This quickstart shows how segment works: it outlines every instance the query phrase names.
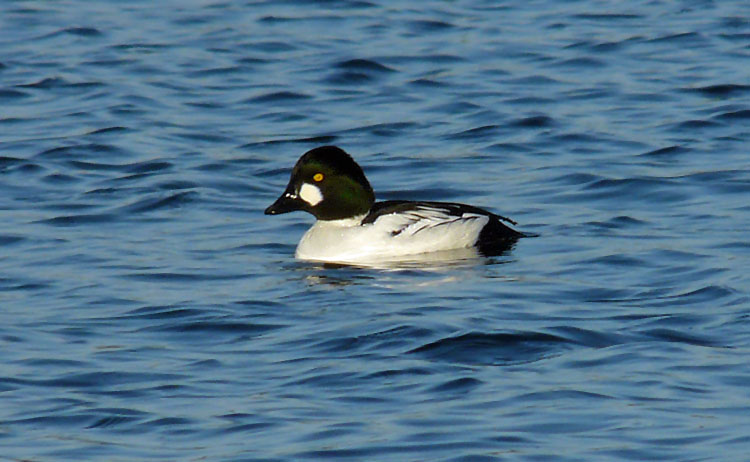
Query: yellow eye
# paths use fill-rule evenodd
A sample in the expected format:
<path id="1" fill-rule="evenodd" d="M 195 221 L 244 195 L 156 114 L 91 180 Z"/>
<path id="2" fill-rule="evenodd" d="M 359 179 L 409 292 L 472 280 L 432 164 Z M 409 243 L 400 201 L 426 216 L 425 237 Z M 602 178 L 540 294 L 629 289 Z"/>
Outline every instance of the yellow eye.
<path id="1" fill-rule="evenodd" d="M 313 176 L 313 180 L 317 182 L 319 182 L 323 180 L 324 176 L 322 173 L 317 173 Z"/>

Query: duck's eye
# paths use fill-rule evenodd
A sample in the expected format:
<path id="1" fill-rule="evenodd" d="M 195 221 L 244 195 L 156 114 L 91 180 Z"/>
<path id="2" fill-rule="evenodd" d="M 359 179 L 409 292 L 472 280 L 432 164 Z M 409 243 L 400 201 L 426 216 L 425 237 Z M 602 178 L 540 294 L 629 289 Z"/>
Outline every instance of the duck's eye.
<path id="1" fill-rule="evenodd" d="M 324 179 L 324 175 L 321 173 L 317 173 L 313 176 L 313 180 L 317 182 L 319 182 L 323 180 Z"/>

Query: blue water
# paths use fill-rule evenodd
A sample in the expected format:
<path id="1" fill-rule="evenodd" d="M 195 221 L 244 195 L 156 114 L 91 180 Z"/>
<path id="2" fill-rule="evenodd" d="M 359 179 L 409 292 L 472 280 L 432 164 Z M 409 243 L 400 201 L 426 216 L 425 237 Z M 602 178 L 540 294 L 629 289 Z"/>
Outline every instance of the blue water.
<path id="1" fill-rule="evenodd" d="M 8 0 L 0 6 L 0 459 L 44 461 L 542 461 L 747 460 L 750 449 L 750 14 L 746 1 L 529 2 L 209 1 L 119 2 Z M 294 248 L 313 217 L 300 213 L 267 218 L 262 212 L 284 189 L 291 166 L 304 151 L 323 144 L 337 144 L 351 153 L 365 169 L 380 199 L 422 199 L 471 203 L 513 218 L 535 238 L 523 239 L 505 256 L 392 268 L 327 267 L 293 260 Z"/>

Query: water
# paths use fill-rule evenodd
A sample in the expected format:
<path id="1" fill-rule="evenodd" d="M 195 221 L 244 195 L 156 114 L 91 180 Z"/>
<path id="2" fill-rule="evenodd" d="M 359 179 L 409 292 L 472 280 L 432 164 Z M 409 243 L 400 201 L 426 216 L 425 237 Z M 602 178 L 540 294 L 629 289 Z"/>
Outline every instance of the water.
<path id="1" fill-rule="evenodd" d="M 750 23 L 746 2 L 437 2 L 338 1 L 234 2 L 105 2 L 28 0 L 0 2 L 0 414 L 1 460 L 218 461 L 366 460 L 371 461 L 494 461 L 747 460 L 750 444 L 750 296 L 748 228 L 750 221 Z M 408 198 L 466 202 L 509 216 L 538 238 L 523 239 L 507 255 L 393 269 L 328 267 L 293 260 L 294 247 L 313 219 L 302 213 L 268 218 L 261 213 L 283 190 L 291 167 L 302 152 L 322 144 L 340 144 L 362 164 L 380 199 Z"/>

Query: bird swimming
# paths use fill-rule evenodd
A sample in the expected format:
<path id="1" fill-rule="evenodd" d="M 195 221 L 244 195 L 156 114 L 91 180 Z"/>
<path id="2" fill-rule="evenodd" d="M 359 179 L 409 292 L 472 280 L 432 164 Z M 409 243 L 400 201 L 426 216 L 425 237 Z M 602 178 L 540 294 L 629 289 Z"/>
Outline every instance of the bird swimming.
<path id="1" fill-rule="evenodd" d="M 297 259 L 335 263 L 354 264 L 378 260 L 398 259 L 419 254 L 474 247 L 480 253 L 487 256 L 498 255 L 511 247 L 524 234 L 505 224 L 517 225 L 512 220 L 477 207 L 460 203 L 399 200 L 375 201 L 375 194 L 362 169 L 345 150 L 335 146 L 323 146 L 308 150 L 295 164 L 287 187 L 278 199 L 264 211 L 267 216 L 301 210 L 312 214 L 317 220 L 300 240 L 295 255 Z"/>

